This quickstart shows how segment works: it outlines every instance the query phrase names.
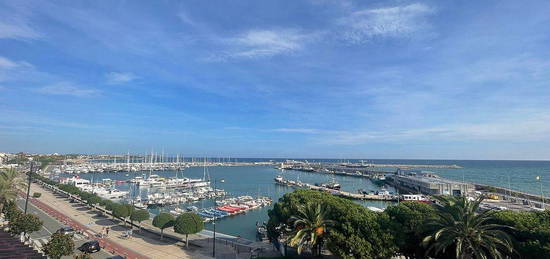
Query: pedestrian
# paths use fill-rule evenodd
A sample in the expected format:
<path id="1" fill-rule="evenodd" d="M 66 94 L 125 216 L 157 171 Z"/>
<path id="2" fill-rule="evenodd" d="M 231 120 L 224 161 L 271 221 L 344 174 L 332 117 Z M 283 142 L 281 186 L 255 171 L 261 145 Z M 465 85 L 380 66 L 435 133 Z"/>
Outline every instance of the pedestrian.
<path id="1" fill-rule="evenodd" d="M 106 227 L 106 235 L 108 238 L 109 230 L 111 228 L 107 227 Z"/>

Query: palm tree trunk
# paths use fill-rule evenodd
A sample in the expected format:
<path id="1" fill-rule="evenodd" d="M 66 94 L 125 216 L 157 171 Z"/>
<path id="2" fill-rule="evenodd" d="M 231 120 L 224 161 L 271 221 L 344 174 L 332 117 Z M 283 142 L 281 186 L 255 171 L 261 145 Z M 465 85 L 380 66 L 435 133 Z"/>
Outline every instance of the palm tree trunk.
<path id="1" fill-rule="evenodd" d="M 161 229 L 161 233 L 160 240 L 164 239 L 163 238 L 163 229 Z"/>
<path id="2" fill-rule="evenodd" d="M 186 234 L 186 248 L 188 248 L 188 234 Z"/>

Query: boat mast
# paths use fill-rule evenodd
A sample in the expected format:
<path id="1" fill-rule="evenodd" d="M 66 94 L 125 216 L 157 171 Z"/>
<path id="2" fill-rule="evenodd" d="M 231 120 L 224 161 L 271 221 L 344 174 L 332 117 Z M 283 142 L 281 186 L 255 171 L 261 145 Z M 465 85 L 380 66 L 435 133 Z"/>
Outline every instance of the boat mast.
<path id="1" fill-rule="evenodd" d="M 153 167 L 153 150 L 151 150 L 151 154 L 150 165 L 149 175 L 148 179 L 150 178 L 152 169 Z"/>

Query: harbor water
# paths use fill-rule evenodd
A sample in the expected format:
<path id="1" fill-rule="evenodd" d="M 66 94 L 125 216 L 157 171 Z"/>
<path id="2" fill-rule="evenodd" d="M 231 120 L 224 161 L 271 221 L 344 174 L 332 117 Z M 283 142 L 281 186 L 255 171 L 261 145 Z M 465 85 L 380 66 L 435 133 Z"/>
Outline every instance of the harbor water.
<path id="1" fill-rule="evenodd" d="M 286 179 L 299 180 L 305 183 L 324 183 L 332 181 L 332 177 L 315 173 L 278 170 L 270 166 L 218 166 L 208 168 L 213 187 L 215 182 L 217 189 L 224 189 L 230 197 L 245 195 L 270 197 L 275 202 L 286 193 L 293 192 L 293 188 L 274 184 L 274 178 L 278 175 L 283 175 Z M 245 213 L 216 220 L 216 230 L 222 233 L 238 236 L 252 240 L 256 239 L 256 222 L 263 222 L 268 220 L 267 212 L 273 205 L 250 210 Z M 355 192 L 359 189 L 372 190 L 380 189 L 365 178 L 335 176 L 334 180 L 340 183 L 345 191 Z M 138 172 L 128 173 L 121 172 L 117 173 L 98 173 L 80 174 L 80 177 L 98 182 L 102 179 L 127 180 L 137 176 L 147 176 L 150 172 Z M 198 178 L 203 178 L 203 167 L 192 167 L 181 171 L 156 171 L 152 172 L 162 177 L 175 177 L 177 173 L 179 177 Z M 195 206 L 199 208 L 209 208 L 215 206 L 214 199 L 197 201 L 193 203 L 184 203 L 179 207 Z M 383 208 L 391 203 L 375 201 L 356 201 L 364 205 Z M 149 209 L 155 215 L 161 211 L 167 212 L 175 206 L 166 206 Z M 132 188 L 129 183 L 115 185 L 118 190 L 128 190 Z M 142 189 L 141 194 L 158 191 L 153 189 Z M 206 223 L 206 229 L 212 229 L 212 223 Z M 61 177 L 69 177 L 72 175 L 62 174 Z M 137 188 L 132 189 L 137 193 Z M 392 187 L 387 190 L 393 191 Z"/>
<path id="2" fill-rule="evenodd" d="M 520 191 L 536 194 L 540 194 L 541 189 L 547 196 L 550 192 L 550 161 L 475 161 L 453 160 L 368 160 L 368 163 L 389 164 L 405 164 L 458 165 L 463 168 L 451 169 L 438 168 L 429 170 L 437 173 L 443 177 L 457 180 L 505 187 Z M 303 172 L 288 170 L 282 171 L 269 166 L 216 166 L 208 168 L 213 187 L 215 181 L 216 188 L 225 190 L 232 197 L 244 195 L 257 196 L 268 196 L 275 202 L 286 193 L 291 192 L 294 188 L 275 184 L 274 179 L 277 175 L 282 175 L 285 179 L 296 180 L 312 184 L 329 182 L 333 180 L 341 184 L 342 190 L 355 193 L 359 189 L 376 191 L 381 189 L 366 178 L 334 175 L 334 176 L 309 172 Z M 246 213 L 220 219 L 216 221 L 216 231 L 253 240 L 256 238 L 256 222 L 263 222 L 268 220 L 267 212 L 273 205 L 251 210 Z M 147 176 L 149 172 L 135 172 L 129 173 L 119 172 L 117 173 L 99 173 L 81 174 L 80 177 L 98 182 L 106 178 L 114 180 L 127 180 L 137 176 Z M 181 171 L 156 171 L 152 172 L 162 177 L 172 177 L 203 178 L 203 167 L 192 167 Z M 200 208 L 209 208 L 215 206 L 214 200 L 202 200 L 194 203 L 185 203 L 179 207 L 184 208 L 192 205 Z M 383 208 L 392 203 L 378 201 L 354 201 L 366 206 Z M 150 208 L 152 213 L 172 210 L 174 206 Z M 121 190 L 130 190 L 130 185 L 126 183 L 116 186 Z M 317 160 L 314 162 L 339 162 L 334 160 Z M 212 223 L 206 223 L 206 229 L 212 229 Z M 156 191 L 141 189 L 143 193 L 149 191 Z M 541 176 L 541 180 L 537 181 L 536 176 Z M 349 160 L 349 162 L 357 162 L 360 160 Z M 71 175 L 61 174 L 63 178 Z M 386 187 L 391 192 L 395 191 L 391 188 Z M 387 167 L 388 171 L 395 170 Z M 256 158 L 254 161 L 263 161 Z"/>

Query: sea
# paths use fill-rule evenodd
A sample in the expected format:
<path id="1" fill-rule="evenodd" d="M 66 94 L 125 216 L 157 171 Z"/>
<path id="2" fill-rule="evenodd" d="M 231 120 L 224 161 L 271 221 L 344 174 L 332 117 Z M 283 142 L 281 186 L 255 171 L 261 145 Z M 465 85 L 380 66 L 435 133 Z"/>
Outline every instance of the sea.
<path id="1" fill-rule="evenodd" d="M 550 192 L 550 161 L 519 161 L 499 160 L 495 161 L 483 160 L 401 160 L 379 159 L 362 159 L 365 163 L 388 164 L 419 164 L 442 165 L 457 165 L 463 167 L 459 169 L 433 168 L 424 170 L 434 172 L 443 177 L 456 180 L 499 186 L 538 195 L 542 192 L 546 197 Z M 343 190 L 356 193 L 359 189 L 376 191 L 384 188 L 391 192 L 396 191 L 388 186 L 377 186 L 368 179 L 349 176 L 331 176 L 317 173 L 288 170 L 280 170 L 270 166 L 215 166 L 207 168 L 209 176 L 218 189 L 224 189 L 231 196 L 249 195 L 254 197 L 259 196 L 268 196 L 275 202 L 286 193 L 292 192 L 294 188 L 274 184 L 274 178 L 278 175 L 282 175 L 285 179 L 298 180 L 310 184 L 330 182 L 334 179 L 341 184 Z M 246 213 L 224 218 L 216 221 L 216 231 L 252 240 L 256 239 L 256 223 L 268 222 L 268 211 L 273 205 L 260 208 L 251 210 Z M 181 172 L 173 171 L 155 171 L 154 173 L 162 177 L 174 177 L 203 178 L 204 167 L 190 167 Z M 114 180 L 126 180 L 149 172 L 135 172 L 126 177 L 124 173 L 103 173 L 81 174 L 80 177 L 96 181 L 106 178 Z M 181 209 L 192 205 L 203 209 L 215 206 L 214 200 L 203 200 L 193 203 L 187 203 L 180 205 Z M 383 208 L 393 203 L 378 201 L 354 201 L 362 205 Z M 267 161 L 282 162 L 287 159 L 275 159 L 239 158 L 238 162 L 263 162 Z M 362 160 L 351 160 L 307 159 L 308 162 L 359 162 Z M 163 210 L 167 212 L 175 207 L 150 208 L 151 213 L 156 214 Z M 130 186 L 126 184 L 121 184 L 116 187 L 122 190 L 129 190 Z M 215 226 L 208 222 L 205 227 L 211 230 Z M 396 169 L 386 168 L 388 171 Z"/>

